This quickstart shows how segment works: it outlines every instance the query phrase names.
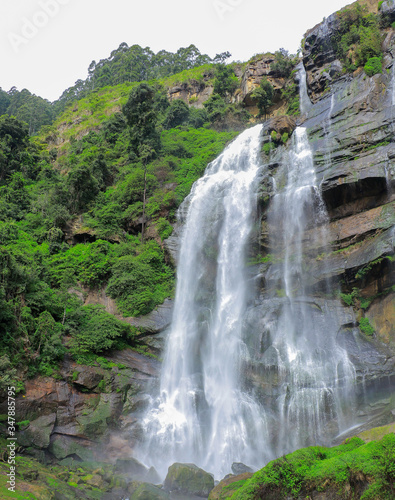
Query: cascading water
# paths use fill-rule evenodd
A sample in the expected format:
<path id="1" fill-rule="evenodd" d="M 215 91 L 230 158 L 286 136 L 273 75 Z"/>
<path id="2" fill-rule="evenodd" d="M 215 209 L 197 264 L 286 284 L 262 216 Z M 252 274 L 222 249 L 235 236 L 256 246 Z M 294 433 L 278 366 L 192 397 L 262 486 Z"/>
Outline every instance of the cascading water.
<path id="1" fill-rule="evenodd" d="M 241 361 L 247 356 L 242 337 L 242 318 L 246 307 L 247 293 L 244 272 L 246 247 L 253 223 L 253 213 L 256 207 L 256 181 L 259 164 L 260 137 L 262 126 L 258 125 L 244 132 L 224 150 L 220 156 L 209 165 L 204 176 L 196 182 L 187 200 L 188 209 L 180 251 L 176 297 L 172 324 L 162 368 L 159 396 L 147 414 L 144 423 L 146 440 L 138 458 L 155 466 L 160 474 L 165 475 L 168 466 L 176 461 L 193 462 L 220 477 L 229 472 L 232 462 L 237 461 L 258 467 L 271 458 L 265 412 L 250 395 L 242 391 L 242 382 L 240 373 Z"/>
<path id="2" fill-rule="evenodd" d="M 293 142 L 286 165 L 286 172 L 282 172 L 284 188 L 275 195 L 269 213 L 269 230 L 271 234 L 271 246 L 276 253 L 276 258 L 271 267 L 272 281 L 277 289 L 277 296 L 282 296 L 276 320 L 271 322 L 270 337 L 277 356 L 277 368 L 282 394 L 277 401 L 277 410 L 280 416 L 277 453 L 283 453 L 308 444 L 324 443 L 347 426 L 342 404 L 351 392 L 355 377 L 355 370 L 346 353 L 336 342 L 337 326 L 328 308 L 328 300 L 314 296 L 312 285 L 314 278 L 308 263 L 326 250 L 328 239 L 325 223 L 327 219 L 325 208 L 318 188 L 312 155 L 305 128 L 298 127 L 293 134 Z M 324 281 L 319 286 L 321 296 L 328 297 L 332 285 Z"/>
<path id="3" fill-rule="evenodd" d="M 312 105 L 308 95 L 307 88 L 307 80 L 306 71 L 302 61 L 297 67 L 298 71 L 299 89 L 300 111 L 302 115 L 306 115 L 310 110 Z"/>

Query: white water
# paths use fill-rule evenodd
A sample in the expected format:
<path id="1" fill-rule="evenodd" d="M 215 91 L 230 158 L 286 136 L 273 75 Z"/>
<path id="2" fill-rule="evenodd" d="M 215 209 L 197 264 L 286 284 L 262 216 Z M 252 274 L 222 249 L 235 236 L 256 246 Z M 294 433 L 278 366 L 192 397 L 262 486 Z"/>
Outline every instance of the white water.
<path id="1" fill-rule="evenodd" d="M 312 106 L 312 104 L 308 95 L 307 88 L 307 77 L 303 62 L 301 62 L 298 66 L 299 90 L 300 109 L 301 115 L 307 115 Z"/>
<path id="2" fill-rule="evenodd" d="M 267 444 L 269 440 L 264 409 L 257 404 L 250 395 L 242 391 L 241 362 L 247 356 L 242 337 L 242 319 L 246 306 L 246 282 L 244 274 L 245 252 L 252 226 L 252 218 L 256 205 L 256 176 L 259 166 L 261 124 L 243 132 L 208 168 L 204 176 L 194 184 L 192 191 L 186 201 L 189 205 L 181 246 L 174 314 L 162 369 L 159 397 L 155 400 L 144 421 L 145 443 L 138 458 L 149 465 L 153 465 L 163 477 L 173 462 L 192 462 L 213 473 L 218 478 L 229 472 L 232 462 L 243 462 L 250 466 L 262 466 L 272 455 Z"/>
<path id="3" fill-rule="evenodd" d="M 328 237 L 326 229 L 327 214 L 318 188 L 312 154 L 305 129 L 298 126 L 293 135 L 293 143 L 288 157 L 285 188 L 274 196 L 269 216 L 271 235 L 271 247 L 277 250 L 280 263 L 275 264 L 279 278 L 277 285 L 280 295 L 285 295 L 277 321 L 271 327 L 270 335 L 278 357 L 277 365 L 282 387 L 282 395 L 277 401 L 280 418 L 278 446 L 277 453 L 282 453 L 310 444 L 330 442 L 330 437 L 342 431 L 348 423 L 343 412 L 342 403 L 350 396 L 355 379 L 355 370 L 344 349 L 338 346 L 336 340 L 338 326 L 327 306 L 327 301 L 314 300 L 310 289 L 312 269 L 306 258 L 308 253 L 310 259 L 328 248 Z M 320 292 L 329 293 L 332 284 L 322 283 Z"/>

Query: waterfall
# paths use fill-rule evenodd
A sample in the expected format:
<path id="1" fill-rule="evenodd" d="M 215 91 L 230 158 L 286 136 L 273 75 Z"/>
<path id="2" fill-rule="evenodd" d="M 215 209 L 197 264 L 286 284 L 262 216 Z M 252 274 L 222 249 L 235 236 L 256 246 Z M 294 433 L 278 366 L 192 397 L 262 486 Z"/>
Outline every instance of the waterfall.
<path id="1" fill-rule="evenodd" d="M 258 468 L 271 457 L 265 411 L 242 387 L 241 362 L 248 356 L 242 333 L 242 320 L 247 301 L 247 288 L 244 270 L 246 248 L 251 231 L 256 203 L 256 189 L 262 126 L 258 125 L 240 134 L 206 170 L 205 175 L 195 183 L 187 201 L 188 209 L 180 251 L 174 314 L 163 363 L 159 395 L 146 415 L 143 424 L 146 438 L 138 457 L 153 466 L 164 476 L 169 465 L 175 462 L 192 462 L 215 474 L 219 478 L 230 471 L 232 462 L 242 462 Z"/>
<path id="2" fill-rule="evenodd" d="M 307 91 L 307 77 L 305 68 L 302 61 L 298 66 L 299 93 L 300 107 L 300 111 L 302 115 L 307 115 L 312 105 Z"/>
<path id="3" fill-rule="evenodd" d="M 318 188 L 313 159 L 305 128 L 298 127 L 293 134 L 293 141 L 285 167 L 286 171 L 280 173 L 286 180 L 282 182 L 284 186 L 274 197 L 269 212 L 269 229 L 271 236 L 271 247 L 277 256 L 271 270 L 272 276 L 276 276 L 275 285 L 278 297 L 282 297 L 277 318 L 270 326 L 271 349 L 276 352 L 278 372 L 282 394 L 277 401 L 277 409 L 279 416 L 279 433 L 277 453 L 283 453 L 310 444 L 329 443 L 331 437 L 345 429 L 347 424 L 342 405 L 351 392 L 355 377 L 355 370 L 344 349 L 337 344 L 337 326 L 328 298 L 333 285 L 324 281 L 314 288 L 313 263 L 318 255 L 327 251 L 328 243 L 326 210 Z"/>

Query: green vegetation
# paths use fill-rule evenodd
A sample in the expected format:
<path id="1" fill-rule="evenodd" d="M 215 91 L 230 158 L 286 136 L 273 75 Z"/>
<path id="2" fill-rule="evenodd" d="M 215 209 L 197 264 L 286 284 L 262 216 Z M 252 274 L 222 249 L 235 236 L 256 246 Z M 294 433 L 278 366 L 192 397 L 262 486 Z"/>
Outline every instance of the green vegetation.
<path id="1" fill-rule="evenodd" d="M 288 51 L 283 48 L 281 48 L 275 52 L 274 57 L 274 61 L 271 65 L 271 71 L 275 72 L 277 77 L 281 77 L 288 78 L 291 76 L 292 71 L 298 62 L 298 56 L 290 55 Z"/>
<path id="2" fill-rule="evenodd" d="M 327 492 L 337 498 L 344 499 L 353 497 L 365 500 L 372 499 L 389 500 L 395 496 L 395 434 L 387 434 L 381 441 L 373 441 L 366 444 L 358 437 L 347 440 L 341 445 L 331 448 L 316 446 L 302 449 L 273 461 L 256 473 L 231 496 L 232 500 L 245 500 L 263 498 L 267 495 L 271 498 L 309 498 L 321 492 Z"/>
<path id="3" fill-rule="evenodd" d="M 266 120 L 267 111 L 272 104 L 273 100 L 274 91 L 272 86 L 266 78 L 262 78 L 259 88 L 258 86 L 251 95 L 252 98 L 255 99 L 259 110 L 259 115 L 264 116 Z"/>
<path id="4" fill-rule="evenodd" d="M 356 3 L 343 9 L 337 13 L 339 24 L 339 28 L 333 36 L 331 42 L 338 56 L 342 61 L 347 71 L 353 71 L 361 66 L 367 65 L 367 74 L 381 71 L 381 66 L 378 71 L 378 63 L 377 58 L 380 59 L 382 54 L 382 48 L 381 48 L 383 36 L 380 30 L 380 20 L 379 16 L 369 13 L 366 6 Z"/>
<path id="5" fill-rule="evenodd" d="M 7 93 L 0 88 L 0 115 L 6 115 L 14 117 L 26 123 L 29 135 L 35 135 L 43 125 L 50 125 L 53 121 L 55 116 L 55 112 L 54 108 L 49 101 L 30 93 L 26 88 L 19 92 L 14 86 Z"/>
<path id="6" fill-rule="evenodd" d="M 58 364 L 67 351 L 78 361 L 90 362 L 88 353 L 101 353 L 128 345 L 141 349 L 136 340 L 136 331 L 128 323 L 118 320 L 99 306 L 84 306 L 82 297 L 85 289 L 105 289 L 124 315 L 133 316 L 145 314 L 173 294 L 174 271 L 165 257 L 161 242 L 171 234 L 176 209 L 209 163 L 238 132 L 219 132 L 210 127 L 231 115 L 236 123 L 240 114 L 243 124 L 247 116 L 217 93 L 212 96 L 223 104 L 223 115 L 210 117 L 205 109 L 191 109 L 179 99 L 169 103 L 165 88 L 157 82 L 126 82 L 113 87 L 101 87 L 67 108 L 52 126 L 44 126 L 38 137 L 29 137 L 29 127 L 21 121 L 6 114 L 0 117 L 0 268 L 2 279 L 0 290 L 0 369 L 3 378 L 0 390 L 9 385 L 15 385 L 18 391 L 23 390 L 22 378 L 39 373 L 55 377 Z M 5 111 L 10 104 L 6 93 L 0 93 L 0 103 Z M 63 129 L 61 146 L 57 146 L 59 135 L 59 128 Z M 224 77 L 224 86 L 231 72 L 221 70 Z"/>
<path id="7" fill-rule="evenodd" d="M 381 57 L 372 57 L 370 58 L 369 58 L 364 67 L 364 71 L 368 76 L 372 76 L 376 74 L 381 73 L 382 69 L 382 62 Z"/>
<path id="8" fill-rule="evenodd" d="M 368 318 L 366 317 L 362 317 L 359 322 L 359 326 L 362 332 L 369 336 L 373 336 L 375 332 L 375 331 L 371 324 L 370 323 Z"/>
<path id="9" fill-rule="evenodd" d="M 211 68 L 213 63 L 222 63 L 231 55 L 227 53 L 218 54 L 212 59 L 207 55 L 202 53 L 193 45 L 180 49 L 175 53 L 162 50 L 155 54 L 148 46 L 144 48 L 137 45 L 129 46 L 125 43 L 121 43 L 117 50 L 112 51 L 108 59 L 103 59 L 98 62 L 92 61 L 88 69 L 88 78 L 84 80 L 78 80 L 75 85 L 65 90 L 59 100 L 54 103 L 57 113 L 62 112 L 69 103 L 86 96 L 92 92 L 105 87 L 134 82 L 141 82 L 156 79 L 167 78 L 180 73 L 198 68 L 198 72 L 202 71 L 201 67 Z M 174 84 L 179 82 L 175 78 Z M 166 84 L 172 85 L 169 80 Z"/>

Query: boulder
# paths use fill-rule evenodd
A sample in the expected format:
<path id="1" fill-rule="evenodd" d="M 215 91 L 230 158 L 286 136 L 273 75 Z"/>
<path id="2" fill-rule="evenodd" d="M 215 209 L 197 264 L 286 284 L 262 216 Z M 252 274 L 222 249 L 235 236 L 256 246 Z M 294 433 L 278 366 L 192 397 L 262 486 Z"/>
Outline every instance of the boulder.
<path id="1" fill-rule="evenodd" d="M 133 492 L 130 497 L 130 500 L 170 500 L 169 494 L 161 489 L 149 483 L 142 483 L 134 491 L 134 487 L 132 487 Z"/>
<path id="2" fill-rule="evenodd" d="M 57 414 L 53 413 L 48 415 L 44 415 L 31 422 L 26 429 L 21 431 L 18 435 L 18 441 L 19 445 L 26 447 L 34 446 L 32 447 L 43 449 L 48 447 L 50 442 L 50 437 L 55 424 Z"/>
<path id="3" fill-rule="evenodd" d="M 165 491 L 184 493 L 182 494 L 193 495 L 200 497 L 207 497 L 212 489 L 214 488 L 214 480 L 213 476 L 202 469 L 193 464 L 176 463 L 169 467 L 167 475 L 164 484 Z"/>
<path id="4" fill-rule="evenodd" d="M 255 471 L 250 467 L 249 467 L 242 463 L 238 462 L 234 462 L 231 467 L 232 472 L 237 476 L 238 475 L 245 473 L 251 473 Z"/>

